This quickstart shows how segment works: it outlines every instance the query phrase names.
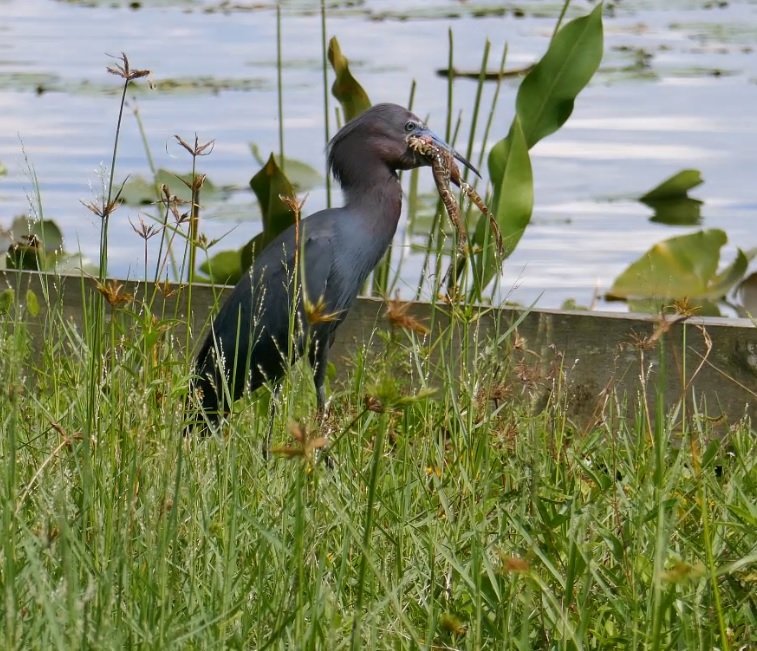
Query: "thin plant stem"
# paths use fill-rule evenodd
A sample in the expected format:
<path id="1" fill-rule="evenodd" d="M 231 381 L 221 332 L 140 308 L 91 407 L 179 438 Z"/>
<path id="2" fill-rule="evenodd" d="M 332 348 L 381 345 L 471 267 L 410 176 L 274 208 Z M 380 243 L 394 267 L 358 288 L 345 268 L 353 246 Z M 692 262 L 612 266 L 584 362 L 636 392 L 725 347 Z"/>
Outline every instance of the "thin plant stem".
<path id="1" fill-rule="evenodd" d="M 407 196 L 407 232 L 412 234 L 417 213 L 418 185 L 418 179 L 419 177 L 418 168 L 411 170 L 409 176 L 410 178 Z M 390 294 L 399 282 L 403 262 L 405 258 L 404 254 L 406 247 L 401 245 L 399 259 L 393 276 L 391 282 L 387 285 L 386 294 Z M 412 80 L 407 106 L 409 111 L 413 110 L 416 88 L 416 81 Z"/>
<path id="2" fill-rule="evenodd" d="M 428 273 L 434 235 L 437 231 L 442 209 L 442 203 L 440 198 L 437 202 L 437 206 L 427 238 L 424 256 L 416 292 L 415 299 L 420 300 L 425 279 Z M 447 88 L 447 107 L 445 131 L 445 136 L 446 142 L 453 144 L 450 139 L 452 120 L 453 88 L 453 75 L 449 73 Z M 448 58 L 447 67 L 449 71 L 452 71 L 454 66 L 454 38 L 452 30 L 448 29 Z M 432 296 L 436 297 L 436 290 L 438 286 L 437 281 L 435 281 L 436 286 Z M 441 243 L 442 239 L 440 236 L 439 240 Z M 437 259 L 439 253 L 437 249 Z"/>
<path id="3" fill-rule="evenodd" d="M 564 0 L 561 10 L 555 25 L 551 39 L 552 40 L 554 39 L 561 26 L 563 20 L 566 14 L 572 0 Z"/>
<path id="4" fill-rule="evenodd" d="M 100 244 L 100 249 L 99 253 L 100 257 L 99 272 L 98 276 L 101 283 L 104 281 L 107 273 L 108 251 L 108 232 L 109 220 L 111 212 L 110 208 L 113 196 L 113 192 L 115 169 L 118 148 L 126 96 L 130 80 L 127 77 L 124 81 L 119 108 L 111 160 L 106 200 L 104 203 L 105 208 L 102 218 Z"/>
<path id="5" fill-rule="evenodd" d="M 365 582 L 371 536 L 374 523 L 374 506 L 376 498 L 376 490 L 383 452 L 385 431 L 388 425 L 386 414 L 382 414 L 378 428 L 377 434 L 373 444 L 373 454 L 368 487 L 368 491 L 363 528 L 362 550 L 357 579 L 357 592 L 351 636 L 351 649 L 357 649 L 362 648 L 359 638 L 360 634 L 360 622 L 363 598 L 365 593 Z"/>
<path id="6" fill-rule="evenodd" d="M 326 148 L 330 141 L 329 116 L 330 112 L 328 74 L 328 54 L 326 20 L 326 5 L 325 0 L 321 0 L 320 5 L 321 29 L 322 63 L 323 97 L 324 133 Z M 325 172 L 326 194 L 326 199 L 327 207 L 331 207 L 332 203 L 331 196 L 331 184 L 328 167 L 327 165 Z"/>
<path id="7" fill-rule="evenodd" d="M 279 151 L 279 166 L 283 173 L 285 170 L 284 147 L 284 131 L 283 108 L 283 92 L 282 69 L 282 44 L 281 21 L 281 5 L 277 2 L 276 9 L 276 37 L 277 59 L 277 99 L 278 121 Z"/>

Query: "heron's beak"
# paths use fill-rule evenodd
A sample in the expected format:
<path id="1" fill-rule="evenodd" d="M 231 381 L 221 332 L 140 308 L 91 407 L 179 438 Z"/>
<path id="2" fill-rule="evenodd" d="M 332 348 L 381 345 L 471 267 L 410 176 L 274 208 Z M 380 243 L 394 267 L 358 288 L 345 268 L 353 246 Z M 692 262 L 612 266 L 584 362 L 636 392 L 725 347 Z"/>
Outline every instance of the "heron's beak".
<path id="1" fill-rule="evenodd" d="M 424 126 L 418 129 L 415 135 L 421 137 L 430 138 L 437 147 L 442 148 L 451 153 L 454 158 L 481 178 L 479 171 L 464 157 L 454 149 L 435 133 L 431 130 Z"/>

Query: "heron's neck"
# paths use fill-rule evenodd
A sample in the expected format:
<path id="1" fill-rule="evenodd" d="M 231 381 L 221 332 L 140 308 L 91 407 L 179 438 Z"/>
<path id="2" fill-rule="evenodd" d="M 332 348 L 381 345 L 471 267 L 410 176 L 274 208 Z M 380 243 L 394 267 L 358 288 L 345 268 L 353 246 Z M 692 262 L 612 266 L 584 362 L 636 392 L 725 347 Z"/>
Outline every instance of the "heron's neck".
<path id="1" fill-rule="evenodd" d="M 400 183 L 396 173 L 384 165 L 372 167 L 372 172 L 350 183 L 343 183 L 343 189 L 346 201 L 346 207 L 361 220 L 365 220 L 366 227 L 377 237 L 391 241 L 397 227 L 401 211 L 402 191 Z"/>

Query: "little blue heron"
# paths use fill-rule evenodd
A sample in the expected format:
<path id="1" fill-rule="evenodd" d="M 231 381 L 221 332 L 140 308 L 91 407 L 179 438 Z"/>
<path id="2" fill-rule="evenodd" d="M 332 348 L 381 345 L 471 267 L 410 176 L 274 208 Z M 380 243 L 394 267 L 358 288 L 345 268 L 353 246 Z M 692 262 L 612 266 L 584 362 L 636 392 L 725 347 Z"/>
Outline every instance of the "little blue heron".
<path id="1" fill-rule="evenodd" d="M 324 386 L 328 352 L 339 324 L 343 321 L 363 283 L 389 247 L 396 230 L 401 210 L 402 189 L 396 172 L 430 164 L 428 160 L 408 146 L 408 137 L 421 137 L 444 149 L 473 170 L 471 164 L 428 129 L 416 115 L 395 104 L 378 104 L 345 125 L 330 142 L 327 156 L 330 170 L 341 185 L 345 199 L 344 207 L 322 210 L 287 228 L 263 249 L 222 306 L 196 359 L 193 388 L 198 389 L 207 422 L 215 423 L 233 401 L 241 396 L 247 386 L 252 391 L 267 382 L 277 388 L 291 364 L 306 352 L 312 368 L 319 414 L 324 412 L 326 400 Z"/>

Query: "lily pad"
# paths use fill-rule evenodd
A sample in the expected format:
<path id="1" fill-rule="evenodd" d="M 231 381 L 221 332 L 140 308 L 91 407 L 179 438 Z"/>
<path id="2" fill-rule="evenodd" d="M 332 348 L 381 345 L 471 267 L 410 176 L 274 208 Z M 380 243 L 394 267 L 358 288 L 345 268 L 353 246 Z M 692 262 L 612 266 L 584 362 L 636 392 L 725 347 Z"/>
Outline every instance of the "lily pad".
<path id="1" fill-rule="evenodd" d="M 700 171 L 695 169 L 685 169 L 673 175 L 648 192 L 641 196 L 639 200 L 645 203 L 652 201 L 658 201 L 682 198 L 688 196 L 688 191 L 698 186 L 703 183 Z"/>
<path id="2" fill-rule="evenodd" d="M 20 216 L 13 220 L 10 231 L 11 242 L 5 257 L 5 262 L 8 268 L 12 269 L 35 270 L 49 270 L 54 268 L 59 260 L 64 257 L 62 232 L 53 220 L 32 220 L 25 216 Z"/>
<path id="3" fill-rule="evenodd" d="M 242 272 L 241 252 L 238 250 L 227 250 L 218 253 L 201 264 L 199 269 L 204 274 L 214 283 L 221 284 L 235 284 L 241 278 Z"/>
<path id="4" fill-rule="evenodd" d="M 643 299 L 647 298 L 672 300 L 685 298 L 696 299 L 717 299 L 723 296 L 743 277 L 748 265 L 747 256 L 738 248 L 735 260 L 719 274 L 720 249 L 728 241 L 725 232 L 719 229 L 711 229 L 668 239 L 656 244 L 640 258 L 629 266 L 615 281 L 607 295 L 608 299 Z"/>
<path id="5" fill-rule="evenodd" d="M 191 184 L 192 173 L 179 174 L 162 168 L 157 171 L 154 181 L 149 180 L 139 175 L 129 177 L 124 184 L 120 196 L 120 202 L 135 206 L 153 204 L 158 200 L 160 187 L 165 184 L 169 189 L 171 193 L 181 200 L 187 202 L 191 201 L 191 191 L 188 184 Z M 227 186 L 223 187 L 216 186 L 210 179 L 206 178 L 200 191 L 200 197 L 205 201 L 221 199 L 230 193 L 232 188 Z"/>
<path id="6" fill-rule="evenodd" d="M 654 214 L 650 221 L 672 225 L 695 225 L 700 223 L 702 201 L 688 196 L 688 191 L 703 183 L 700 171 L 695 169 L 684 169 L 670 177 L 639 198 L 640 201 L 654 210 Z"/>
<path id="7" fill-rule="evenodd" d="M 642 202 L 654 210 L 654 214 L 650 219 L 652 222 L 678 226 L 689 225 L 698 225 L 701 221 L 701 207 L 703 202 L 697 199 L 686 196 L 685 197 L 656 200 L 647 200 Z"/>
<path id="8" fill-rule="evenodd" d="M 301 192 L 309 190 L 321 184 L 324 179 L 322 174 L 317 170 L 305 162 L 290 158 L 284 156 L 282 165 L 279 157 L 274 155 L 274 159 L 276 163 L 285 173 L 294 188 L 297 192 Z M 251 152 L 257 163 L 261 166 L 265 164 L 265 160 L 262 155 L 259 148 L 256 144 L 252 143 L 250 145 Z"/>

